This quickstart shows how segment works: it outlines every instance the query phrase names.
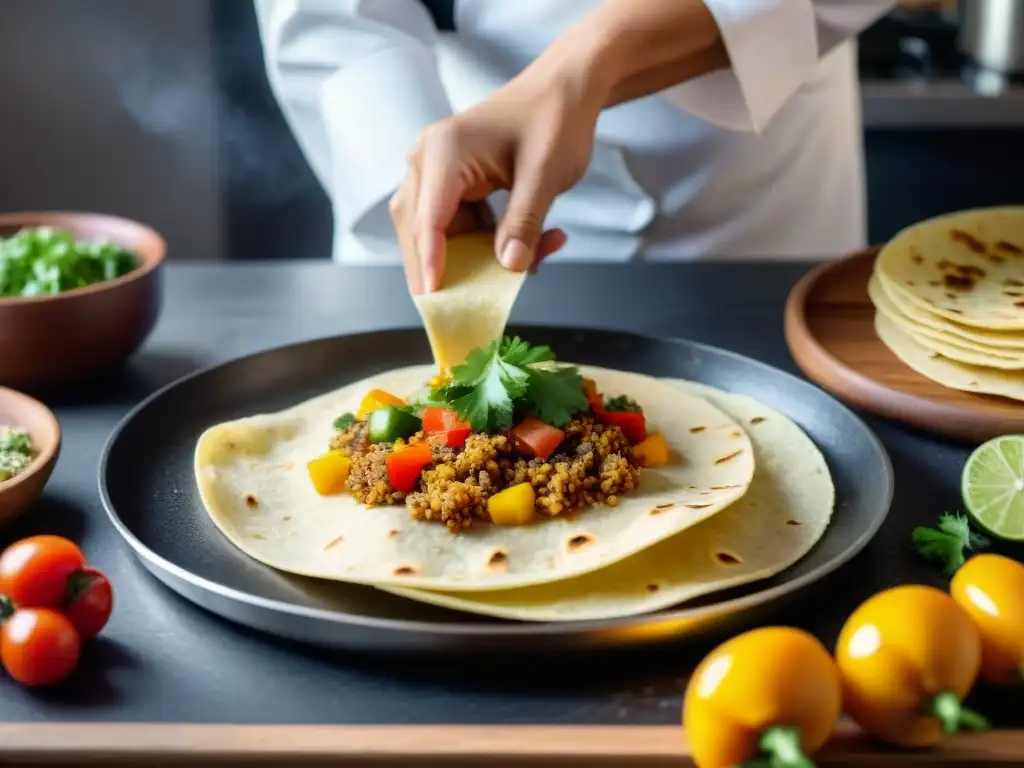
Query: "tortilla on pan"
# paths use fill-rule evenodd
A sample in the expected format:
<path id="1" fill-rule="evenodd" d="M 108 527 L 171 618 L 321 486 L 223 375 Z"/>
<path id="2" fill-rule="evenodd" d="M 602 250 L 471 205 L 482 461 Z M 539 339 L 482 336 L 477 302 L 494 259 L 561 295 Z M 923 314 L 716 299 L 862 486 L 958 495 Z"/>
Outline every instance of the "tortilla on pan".
<path id="1" fill-rule="evenodd" d="M 383 588 L 410 599 L 467 612 L 523 621 L 559 621 L 615 618 L 660 610 L 701 596 L 772 576 L 804 557 L 824 534 L 833 513 L 835 490 L 824 456 L 801 428 L 782 414 L 746 396 L 731 394 L 696 383 L 677 381 L 672 383 L 690 395 L 703 397 L 741 424 L 752 439 L 757 469 L 751 486 L 742 498 L 709 519 L 608 567 L 574 578 L 520 589 L 460 594 L 403 588 Z"/>
<path id="2" fill-rule="evenodd" d="M 355 410 L 367 391 L 378 389 L 405 394 L 419 389 L 435 369 L 421 365 L 379 375 L 276 413 L 259 415 L 210 427 L 198 440 L 194 467 L 202 500 L 215 525 L 238 548 L 261 563 L 296 574 L 359 583 L 463 591 L 515 588 L 565 579 L 601 568 L 633 555 L 712 516 L 744 496 L 753 478 L 755 461 L 750 439 L 736 421 L 707 401 L 649 376 L 582 366 L 579 371 L 608 393 L 628 393 L 666 439 L 670 450 L 667 465 L 641 471 L 639 487 L 616 498 L 614 506 L 594 505 L 573 516 L 542 517 L 531 524 L 509 526 L 481 523 L 454 535 L 442 524 L 413 519 L 405 506 L 384 505 L 368 509 L 347 492 L 323 497 L 313 489 L 305 463 L 325 450 L 335 433 L 332 423 L 339 414 Z"/>
<path id="3" fill-rule="evenodd" d="M 876 312 L 875 328 L 880 340 L 906 365 L 923 376 L 943 386 L 973 393 L 995 395 L 1018 400 L 1024 400 L 1024 373 L 972 366 L 946 359 L 923 347 L 885 315 Z"/>
<path id="4" fill-rule="evenodd" d="M 1024 207 L 1005 207 L 969 211 L 943 216 L 920 223 L 901 232 L 882 249 L 876 261 L 876 271 L 887 290 L 924 310 L 967 327 L 995 330 L 1024 331 Z"/>

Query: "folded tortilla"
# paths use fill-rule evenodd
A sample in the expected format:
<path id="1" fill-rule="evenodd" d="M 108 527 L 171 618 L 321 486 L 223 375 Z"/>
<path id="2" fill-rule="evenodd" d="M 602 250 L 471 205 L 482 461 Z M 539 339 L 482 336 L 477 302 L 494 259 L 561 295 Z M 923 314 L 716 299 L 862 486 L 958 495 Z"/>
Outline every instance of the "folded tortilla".
<path id="1" fill-rule="evenodd" d="M 668 465 L 641 471 L 640 488 L 619 496 L 617 506 L 594 506 L 573 517 L 542 518 L 526 526 L 503 526 L 481 523 L 455 536 L 440 524 L 414 520 L 404 506 L 364 507 L 349 494 L 319 496 L 308 478 L 305 463 L 325 451 L 334 431 L 331 423 L 338 415 L 355 410 L 369 389 L 380 388 L 403 397 L 420 388 L 435 369 L 417 366 L 375 376 L 276 413 L 257 415 L 213 426 L 201 435 L 195 452 L 195 474 L 203 503 L 215 525 L 237 548 L 266 565 L 295 574 L 349 582 L 460 591 L 507 589 L 556 581 L 596 570 L 628 557 L 705 520 L 743 497 L 754 476 L 754 454 L 749 437 L 738 423 L 709 402 L 653 377 L 583 366 L 580 373 L 594 379 L 605 394 L 627 394 L 639 403 L 648 418 L 666 437 L 671 451 Z"/>
<path id="2" fill-rule="evenodd" d="M 835 491 L 826 461 L 812 440 L 792 420 L 747 396 L 729 394 L 694 382 L 672 382 L 687 394 L 703 397 L 743 426 L 752 439 L 757 469 L 747 494 L 727 508 L 703 522 L 615 564 L 575 578 L 520 589 L 457 594 L 404 588 L 386 588 L 390 592 L 418 601 L 471 613 L 524 621 L 555 621 L 608 619 L 661 610 L 704 595 L 773 576 L 803 558 L 823 536 L 833 514 Z"/>

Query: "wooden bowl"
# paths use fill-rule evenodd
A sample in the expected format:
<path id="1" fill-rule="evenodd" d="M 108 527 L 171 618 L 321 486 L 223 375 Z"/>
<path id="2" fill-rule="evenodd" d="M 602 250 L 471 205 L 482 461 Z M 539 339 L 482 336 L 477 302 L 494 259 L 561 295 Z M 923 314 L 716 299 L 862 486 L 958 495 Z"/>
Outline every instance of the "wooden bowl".
<path id="1" fill-rule="evenodd" d="M 17 427 L 28 431 L 35 450 L 35 455 L 31 464 L 19 474 L 6 481 L 0 482 L 0 526 L 5 525 L 21 515 L 39 496 L 50 477 L 59 455 L 61 446 L 61 431 L 57 419 L 47 407 L 37 400 L 14 390 L 0 387 L 0 426 Z"/>
<path id="2" fill-rule="evenodd" d="M 0 236 L 8 236 L 25 227 L 50 226 L 68 230 L 74 237 L 87 240 L 105 240 L 138 255 L 142 263 L 136 269 L 117 279 L 54 295 L 26 298 L 0 298 L 0 385 L 30 391 L 65 387 L 94 377 L 129 358 L 150 334 L 158 317 L 162 301 L 162 266 L 166 253 L 166 243 L 159 234 L 145 225 L 124 219 L 100 214 L 65 212 L 0 213 Z"/>

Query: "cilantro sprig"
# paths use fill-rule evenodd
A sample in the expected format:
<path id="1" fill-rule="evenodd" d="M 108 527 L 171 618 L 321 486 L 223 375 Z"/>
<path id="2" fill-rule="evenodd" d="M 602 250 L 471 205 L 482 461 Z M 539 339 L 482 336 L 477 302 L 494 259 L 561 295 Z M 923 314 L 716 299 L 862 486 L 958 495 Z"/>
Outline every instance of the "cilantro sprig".
<path id="1" fill-rule="evenodd" d="M 934 528 L 921 526 L 915 528 L 912 534 L 912 540 L 915 550 L 921 557 L 941 564 L 946 574 L 952 576 L 965 562 L 965 552 L 982 550 L 990 544 L 989 540 L 973 531 L 967 518 L 960 514 L 942 514 Z"/>
<path id="2" fill-rule="evenodd" d="M 506 337 L 469 353 L 465 364 L 453 367 L 450 382 L 430 393 L 430 399 L 443 401 L 469 423 L 474 431 L 491 433 L 511 428 L 516 411 L 531 413 L 546 423 L 556 427 L 564 426 L 578 413 L 590 407 L 583 388 L 583 379 L 574 367 L 554 366 L 555 356 L 551 349 L 544 345 L 533 346 L 518 337 Z"/>

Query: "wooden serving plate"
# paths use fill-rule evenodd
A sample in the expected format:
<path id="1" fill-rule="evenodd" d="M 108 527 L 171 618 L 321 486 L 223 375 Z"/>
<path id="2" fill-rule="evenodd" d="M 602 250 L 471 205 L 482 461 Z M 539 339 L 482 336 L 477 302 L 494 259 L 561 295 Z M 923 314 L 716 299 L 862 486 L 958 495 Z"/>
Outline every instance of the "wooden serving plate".
<path id="1" fill-rule="evenodd" d="M 1024 431 L 1024 404 L 1007 399 L 964 392 L 944 387 L 922 376 L 905 365 L 878 338 L 874 329 L 874 307 L 868 296 L 867 286 L 878 250 L 874 248 L 817 268 L 806 275 L 790 292 L 785 313 L 785 333 L 787 344 L 795 361 L 808 378 L 846 402 L 878 415 L 951 438 L 977 444 L 999 435 Z"/>

